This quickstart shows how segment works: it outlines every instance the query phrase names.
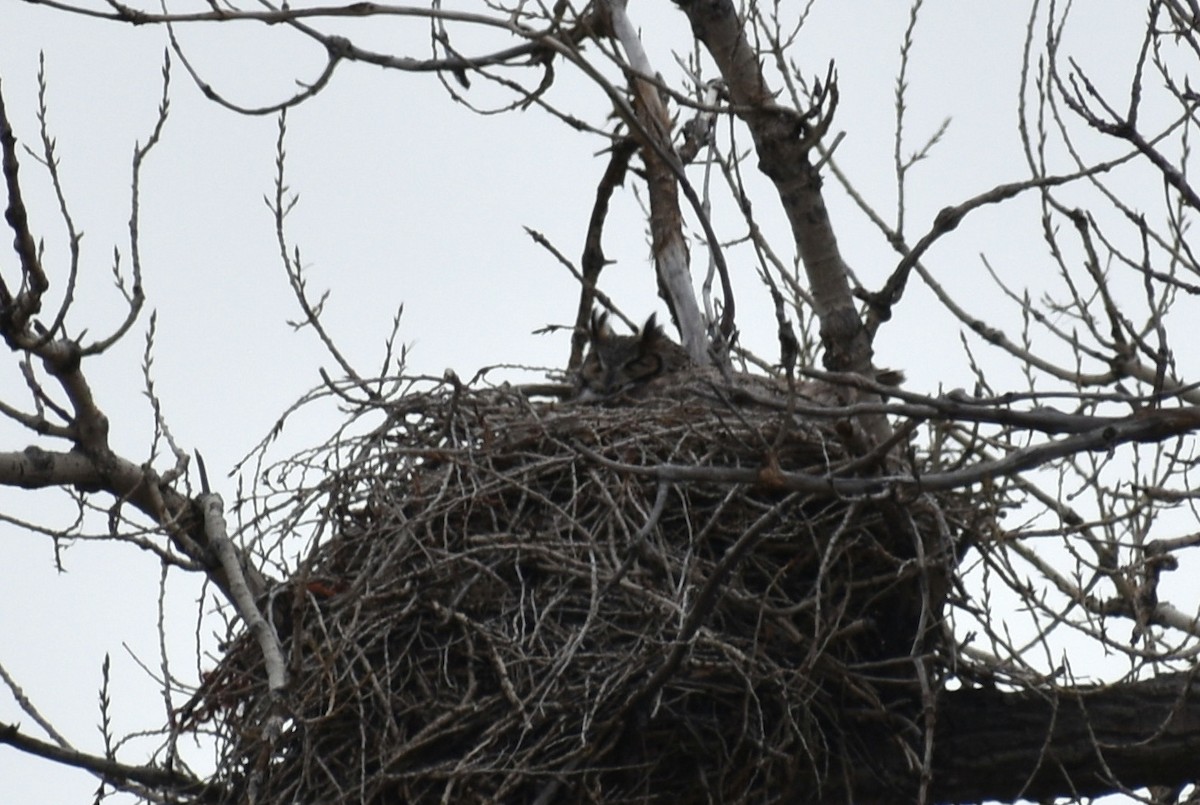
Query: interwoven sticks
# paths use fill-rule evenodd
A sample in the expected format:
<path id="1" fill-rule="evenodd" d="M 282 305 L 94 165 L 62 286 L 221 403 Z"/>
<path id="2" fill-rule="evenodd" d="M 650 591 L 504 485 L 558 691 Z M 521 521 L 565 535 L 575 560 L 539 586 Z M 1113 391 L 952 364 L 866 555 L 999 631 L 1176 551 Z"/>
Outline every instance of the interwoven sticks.
<path id="1" fill-rule="evenodd" d="M 785 393 L 763 381 L 761 404 L 748 402 L 744 391 L 700 375 L 671 384 L 643 399 L 605 405 L 532 402 L 516 389 L 432 388 L 387 405 L 388 421 L 352 447 L 355 457 L 327 478 L 331 534 L 290 586 L 277 619 L 293 664 L 288 727 L 275 746 L 265 746 L 256 717 L 268 706 L 253 642 L 237 641 L 213 676 L 242 692 L 235 703 L 212 704 L 218 729 L 228 740 L 223 776 L 266 802 L 340 802 L 769 801 L 826 779 L 833 745 L 842 756 L 845 721 L 897 716 L 886 700 L 905 688 L 889 662 L 911 650 L 921 603 L 906 602 L 920 589 L 912 540 L 887 502 L 785 491 L 770 484 L 771 468 L 824 475 L 851 464 L 846 420 L 809 418 L 789 412 Z M 757 470 L 761 483 L 666 480 L 653 469 L 666 466 Z"/>

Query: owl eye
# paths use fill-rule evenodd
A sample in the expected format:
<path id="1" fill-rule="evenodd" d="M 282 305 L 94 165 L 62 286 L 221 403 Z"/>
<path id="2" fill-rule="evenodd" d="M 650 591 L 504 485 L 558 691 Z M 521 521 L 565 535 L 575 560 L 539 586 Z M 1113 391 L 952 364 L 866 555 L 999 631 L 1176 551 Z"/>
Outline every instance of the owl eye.
<path id="1" fill-rule="evenodd" d="M 649 379 L 661 373 L 663 368 L 663 360 L 656 352 L 642 353 L 626 363 L 624 367 L 626 372 L 630 379 L 634 380 Z"/>

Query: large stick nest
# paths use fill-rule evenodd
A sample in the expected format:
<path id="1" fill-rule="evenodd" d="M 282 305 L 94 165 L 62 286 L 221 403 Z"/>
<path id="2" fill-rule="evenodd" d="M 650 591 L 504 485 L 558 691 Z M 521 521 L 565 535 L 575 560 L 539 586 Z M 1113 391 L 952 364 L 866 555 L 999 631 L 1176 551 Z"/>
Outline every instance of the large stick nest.
<path id="1" fill-rule="evenodd" d="M 224 742 L 220 776 L 242 802 L 796 801 L 838 788 L 847 763 L 860 759 L 889 774 L 878 752 L 920 708 L 911 654 L 929 650 L 940 604 L 937 572 L 952 562 L 939 552 L 952 504 L 790 491 L 774 481 L 779 469 L 821 477 L 879 474 L 880 462 L 861 459 L 861 431 L 852 419 L 797 412 L 838 402 L 834 388 L 805 384 L 793 395 L 772 381 L 717 382 L 711 374 L 692 373 L 634 399 L 599 404 L 533 402 L 518 390 L 441 385 L 383 405 L 388 421 L 354 445 L 353 456 L 325 479 L 329 533 L 274 599 L 274 614 L 290 665 L 290 686 L 284 703 L 268 695 L 259 646 L 246 635 L 235 640 L 207 685 L 206 708 Z M 286 716 L 280 735 L 266 736 L 261 726 L 281 710 Z M 754 483 L 730 479 L 733 469 L 753 470 Z"/>

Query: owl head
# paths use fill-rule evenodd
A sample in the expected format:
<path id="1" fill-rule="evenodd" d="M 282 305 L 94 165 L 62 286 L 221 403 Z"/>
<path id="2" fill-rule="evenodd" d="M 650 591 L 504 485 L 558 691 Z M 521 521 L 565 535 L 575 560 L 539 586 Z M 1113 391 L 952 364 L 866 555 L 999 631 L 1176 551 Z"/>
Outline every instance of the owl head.
<path id="1" fill-rule="evenodd" d="M 579 371 L 580 399 L 598 399 L 633 390 L 658 377 L 685 367 L 688 363 L 686 352 L 665 335 L 654 314 L 650 315 L 643 327 L 633 335 L 621 336 L 614 334 L 607 324 L 607 314 L 593 311 L 589 333 L 590 349 Z"/>

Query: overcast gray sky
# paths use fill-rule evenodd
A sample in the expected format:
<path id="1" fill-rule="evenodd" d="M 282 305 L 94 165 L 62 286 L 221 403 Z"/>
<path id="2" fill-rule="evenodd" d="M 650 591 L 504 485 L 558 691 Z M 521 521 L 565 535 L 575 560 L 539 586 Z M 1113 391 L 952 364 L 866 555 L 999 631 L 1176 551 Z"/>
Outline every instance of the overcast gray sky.
<path id="1" fill-rule="evenodd" d="M 569 275 L 524 234 L 523 225 L 539 230 L 571 258 L 579 256 L 595 186 L 604 166 L 601 139 L 573 131 L 537 109 L 481 117 L 451 100 L 435 78 L 346 63 L 326 90 L 288 116 L 289 187 L 301 195 L 288 235 L 302 251 L 313 289 L 330 288 L 325 323 L 363 373 L 376 371 L 393 314 L 404 303 L 400 339 L 411 346 L 409 370 L 438 375 L 449 366 L 464 378 L 490 364 L 562 367 L 568 354 L 568 333 L 534 336 L 537 327 L 572 322 L 578 293 Z M 142 255 L 149 308 L 158 312 L 154 376 L 173 435 L 185 449 L 201 451 L 226 502 L 234 497 L 235 481 L 225 475 L 331 361 L 310 333 L 288 327 L 300 315 L 286 285 L 264 196 L 272 191 L 277 118 L 239 116 L 208 102 L 175 63 L 170 117 L 160 146 L 147 163 L 142 194 Z M 0 11 L 0 81 L 20 141 L 36 148 L 37 55 L 44 52 L 50 114 L 68 200 L 84 239 L 82 273 L 72 328 L 97 334 L 112 328 L 123 312 L 109 274 L 115 245 L 127 267 L 130 154 L 154 124 L 166 31 L 104 23 L 8 0 Z M 157 670 L 157 561 L 120 544 L 78 543 L 63 552 L 64 574 L 55 573 L 50 539 L 0 523 L 0 660 L 51 721 L 83 750 L 99 751 L 97 696 L 103 654 L 113 655 L 112 694 L 117 734 L 162 722 L 158 687 L 132 656 Z M 938 209 L 1025 174 L 1015 128 L 1025 4 L 930 1 L 922 13 L 911 64 L 908 131 L 914 149 L 951 116 L 947 135 L 912 177 L 907 213 L 911 240 L 923 232 Z M 884 215 L 894 219 L 893 127 L 896 72 L 909 9 L 905 2 L 819 1 L 793 55 L 811 77 L 835 59 L 841 87 L 838 163 Z M 184 51 L 215 89 L 247 107 L 275 102 L 318 74 L 321 49 L 291 31 L 257 25 L 180 26 Z M 1031 200 L 969 220 L 928 261 L 964 303 L 1006 325 L 1017 313 L 1000 309 L 979 257 L 980 252 L 1013 284 L 1041 288 L 1049 270 Z M 972 385 L 956 322 L 938 312 L 926 290 L 915 287 L 877 343 L 877 364 L 905 369 L 911 388 L 924 391 Z M 117 452 L 141 461 L 153 432 L 139 371 L 148 318 L 121 345 L 86 369 L 109 416 Z M 603 288 L 636 320 L 658 309 L 638 200 L 627 190 L 618 200 L 605 234 L 606 252 L 617 261 L 602 277 Z M 1079 14 L 1067 48 L 1114 92 L 1125 85 L 1144 12 L 1111 2 Z M 95 780 L 0 748 L 0 801 L 74 804 L 89 801 Z M 831 190 L 831 210 L 846 259 L 868 285 L 879 286 L 897 259 L 841 191 Z M 657 70 L 675 76 L 671 48 L 689 48 L 685 20 L 666 0 L 630 2 Z M 28 157 L 21 173 L 36 228 L 45 240 L 52 282 L 62 289 L 64 243 L 44 172 Z M 750 263 L 732 263 L 745 345 L 773 357 L 773 322 Z M 367 46 L 425 56 L 429 32 L 419 19 L 342 25 Z M 197 586 L 173 575 L 169 590 L 171 650 L 185 676 L 195 632 Z M 597 89 L 562 65 L 549 100 L 591 121 L 602 119 L 606 104 Z M 51 495 L 0 489 L 0 512 L 60 524 L 72 514 Z M 278 453 L 320 441 L 337 424 L 330 411 L 291 423 Z M 780 252 L 791 256 L 771 198 L 755 200 Z M 29 436 L 0 422 L 1 450 L 23 449 Z M 34 727 L 0 689 L 0 719 Z M 496 38 L 461 28 L 455 43 L 467 52 Z M 498 94 L 479 83 L 466 97 L 495 106 Z M 0 388 L 22 387 L 11 361 L 0 370 Z M 0 269 L 11 282 L 14 259 L 4 256 Z"/>

